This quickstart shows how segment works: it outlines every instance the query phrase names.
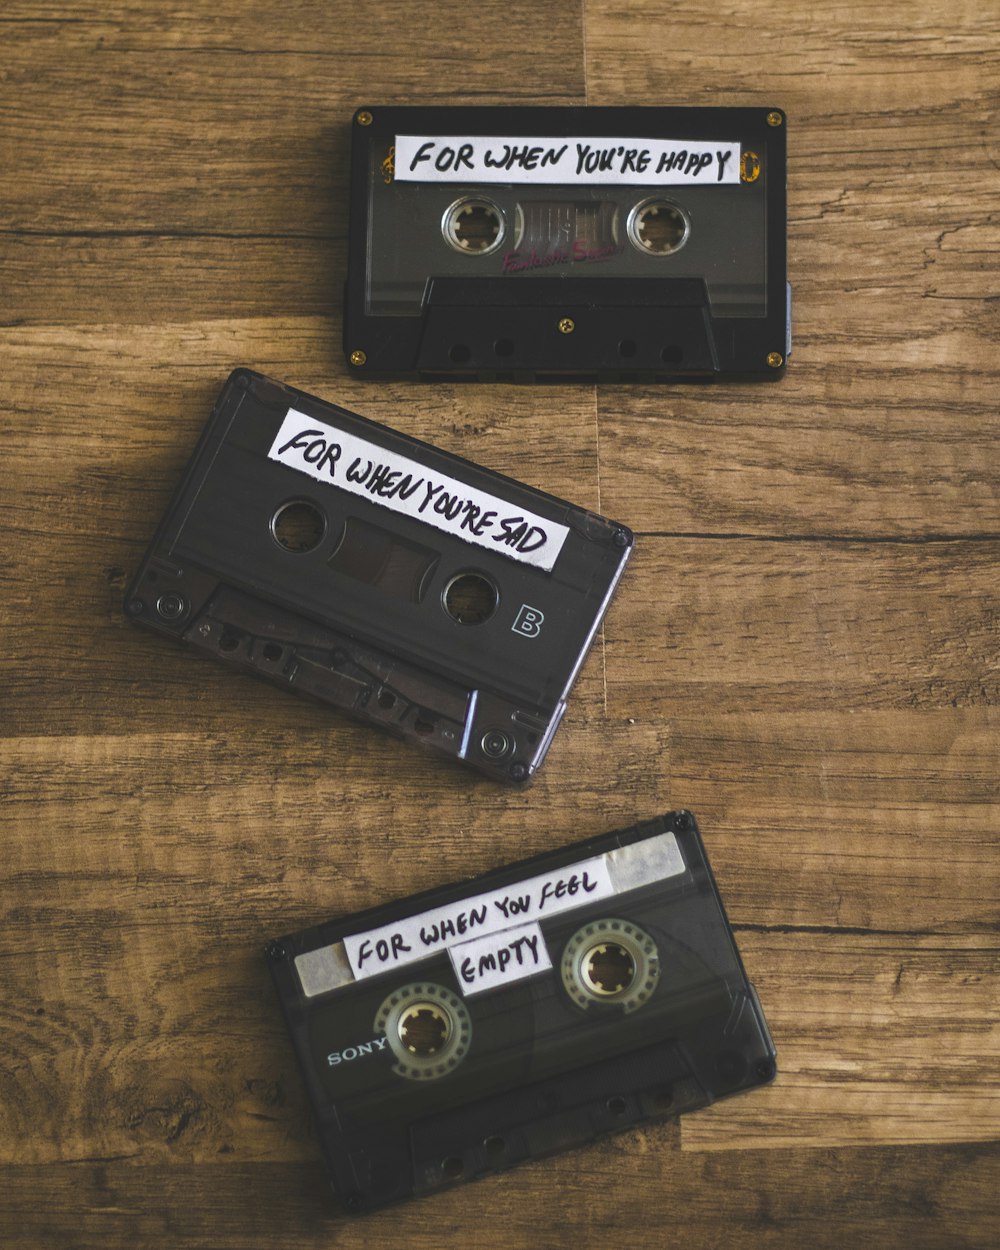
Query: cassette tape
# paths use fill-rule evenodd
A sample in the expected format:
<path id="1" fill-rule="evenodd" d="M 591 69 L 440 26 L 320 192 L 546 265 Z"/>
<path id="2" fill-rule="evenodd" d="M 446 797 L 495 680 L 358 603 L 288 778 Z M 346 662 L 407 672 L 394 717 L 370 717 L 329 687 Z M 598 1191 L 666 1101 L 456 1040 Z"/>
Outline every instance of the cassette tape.
<path id="1" fill-rule="evenodd" d="M 352 136 L 350 242 L 343 341 L 349 365 L 358 377 L 393 375 L 420 379 L 657 381 L 683 379 L 780 378 L 791 349 L 791 299 L 786 277 L 786 120 L 781 110 L 758 108 L 484 108 L 371 106 L 355 112 Z"/>
<path id="2" fill-rule="evenodd" d="M 541 764 L 564 710 L 568 692 L 597 631 L 632 550 L 632 533 L 615 523 L 248 370 L 236 370 L 224 387 L 183 480 L 126 596 L 125 611 L 134 620 L 288 688 L 306 694 L 476 767 L 496 779 L 524 784 Z"/>
<path id="3" fill-rule="evenodd" d="M 679 812 L 270 943 L 267 956 L 309 1094 L 336 1194 L 348 1210 L 361 1210 L 430 1192 L 654 1119 L 674 1116 L 769 1082 L 775 1074 L 775 1051 L 755 992 L 747 979 L 693 817 L 688 812 Z"/>

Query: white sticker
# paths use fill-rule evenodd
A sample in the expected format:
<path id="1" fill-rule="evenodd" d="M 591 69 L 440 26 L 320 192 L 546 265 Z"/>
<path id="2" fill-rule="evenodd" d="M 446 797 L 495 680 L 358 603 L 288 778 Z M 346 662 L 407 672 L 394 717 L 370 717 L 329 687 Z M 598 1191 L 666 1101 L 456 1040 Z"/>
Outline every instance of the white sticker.
<path id="1" fill-rule="evenodd" d="M 467 183 L 548 184 L 639 184 L 651 186 L 687 184 L 710 185 L 739 184 L 740 143 L 603 137 L 582 138 L 396 135 L 393 177 L 398 181 Z"/>
<path id="2" fill-rule="evenodd" d="M 426 467 L 409 458 L 317 420 L 290 408 L 268 453 L 269 458 L 350 493 L 364 497 L 385 508 L 419 520 L 468 542 L 550 572 L 569 533 L 568 527 L 512 505 L 505 500 Z"/>
<path id="3" fill-rule="evenodd" d="M 552 965 L 539 923 L 532 923 L 511 928 L 451 947 L 448 951 L 454 972 L 463 993 L 467 997 L 503 984 L 510 983 L 551 969 Z"/>
<path id="4" fill-rule="evenodd" d="M 420 960 L 464 941 L 492 935 L 609 897 L 615 892 L 604 855 L 571 865 L 508 886 L 450 903 L 364 933 L 344 937 L 343 943 L 354 978 L 358 980 Z"/>

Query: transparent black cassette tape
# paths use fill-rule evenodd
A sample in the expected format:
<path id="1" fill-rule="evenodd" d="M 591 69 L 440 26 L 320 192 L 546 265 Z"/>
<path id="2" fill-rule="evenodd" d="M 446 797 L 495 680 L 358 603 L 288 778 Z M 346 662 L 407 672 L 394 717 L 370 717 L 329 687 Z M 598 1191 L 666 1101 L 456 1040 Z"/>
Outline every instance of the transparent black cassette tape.
<path id="1" fill-rule="evenodd" d="M 721 1097 L 766 1084 L 775 1074 L 775 1051 L 756 995 L 746 976 L 692 815 L 678 812 L 273 942 L 266 951 L 315 1114 L 336 1194 L 349 1210 L 362 1210 L 429 1192 L 592 1140 L 602 1134 L 696 1109 Z"/>
<path id="2" fill-rule="evenodd" d="M 514 784 L 525 783 L 543 761 L 571 689 L 631 553 L 632 535 L 627 528 L 248 370 L 236 370 L 224 387 L 188 470 L 126 596 L 125 611 L 136 621 L 296 692 L 306 694 Z"/>
<path id="3" fill-rule="evenodd" d="M 343 346 L 356 375 L 488 380 L 579 379 L 644 381 L 723 378 L 773 379 L 781 376 L 791 347 L 789 290 L 786 280 L 786 118 L 780 110 L 757 108 L 417 108 L 373 106 L 356 111 L 353 124 L 350 247 Z"/>

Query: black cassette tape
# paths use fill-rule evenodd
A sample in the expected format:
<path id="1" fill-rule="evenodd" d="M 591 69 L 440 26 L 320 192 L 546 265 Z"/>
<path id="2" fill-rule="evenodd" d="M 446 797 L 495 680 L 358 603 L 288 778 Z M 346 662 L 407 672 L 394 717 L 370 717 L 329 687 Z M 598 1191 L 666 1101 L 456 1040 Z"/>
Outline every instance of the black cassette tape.
<path id="1" fill-rule="evenodd" d="M 469 763 L 497 779 L 523 784 L 541 764 L 564 710 L 568 693 L 631 553 L 632 533 L 608 520 L 250 371 L 238 369 L 225 384 L 193 459 L 126 597 L 125 610 L 133 619 L 291 689 L 316 698 Z"/>
<path id="2" fill-rule="evenodd" d="M 426 379 L 643 381 L 780 377 L 791 348 L 790 292 L 786 279 L 786 120 L 781 110 L 758 108 L 483 108 L 371 106 L 354 113 L 352 152 L 350 246 L 343 345 L 357 376 L 394 375 Z"/>
<path id="3" fill-rule="evenodd" d="M 776 1055 L 755 992 L 747 979 L 692 815 L 676 813 L 273 942 L 266 952 L 312 1103 L 336 1193 L 348 1209 L 361 1210 L 433 1191 L 454 1181 L 477 1177 L 653 1119 L 678 1115 L 773 1079 Z"/>

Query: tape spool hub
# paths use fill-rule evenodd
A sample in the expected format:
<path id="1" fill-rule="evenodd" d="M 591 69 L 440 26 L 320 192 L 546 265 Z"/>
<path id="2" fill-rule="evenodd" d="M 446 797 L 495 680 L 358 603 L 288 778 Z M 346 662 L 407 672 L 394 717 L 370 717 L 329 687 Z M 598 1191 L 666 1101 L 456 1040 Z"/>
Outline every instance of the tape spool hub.
<path id="1" fill-rule="evenodd" d="M 384 1033 L 389 1047 L 397 1061 L 393 1069 L 404 1078 L 415 1080 L 438 1079 L 452 1071 L 466 1055 L 471 1040 L 472 1026 L 468 1011 L 461 999 L 445 987 L 427 981 L 401 986 L 384 1000 L 376 1014 L 374 1026 L 379 1033 Z"/>
<path id="2" fill-rule="evenodd" d="M 644 1005 L 652 995 L 660 976 L 659 954 L 655 943 L 648 933 L 630 922 L 620 919 L 608 918 L 589 923 L 574 934 L 566 945 L 561 965 L 562 980 L 567 993 L 581 1007 L 587 1010 L 598 1004 L 612 1005 L 629 1014 Z"/>
<path id="3" fill-rule="evenodd" d="M 503 241 L 505 230 L 504 214 L 498 205 L 488 198 L 480 196 L 468 196 L 453 202 L 446 210 L 442 219 L 442 232 L 446 241 L 455 250 L 468 255 L 486 255 L 495 251 Z"/>
<path id="4" fill-rule="evenodd" d="M 690 233 L 690 222 L 686 213 L 676 204 L 668 200 L 656 198 L 643 201 L 632 208 L 627 219 L 627 233 L 632 244 L 640 251 L 648 255 L 661 256 L 671 255 L 685 245 Z"/>

